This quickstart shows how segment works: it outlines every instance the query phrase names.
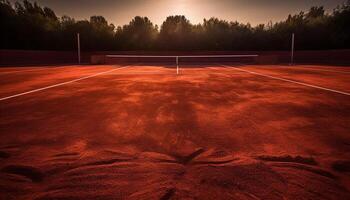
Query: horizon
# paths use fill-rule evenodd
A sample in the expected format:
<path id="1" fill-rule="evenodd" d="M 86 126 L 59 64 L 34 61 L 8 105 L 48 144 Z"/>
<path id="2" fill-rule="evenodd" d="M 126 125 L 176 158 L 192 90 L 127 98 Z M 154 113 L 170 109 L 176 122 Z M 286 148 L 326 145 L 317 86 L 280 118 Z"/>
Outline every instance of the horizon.
<path id="1" fill-rule="evenodd" d="M 91 0 L 62 1 L 42 0 L 28 0 L 31 2 L 37 2 L 39 6 L 52 8 L 59 17 L 66 15 L 72 17 L 77 20 L 88 20 L 92 16 L 104 16 L 108 22 L 114 24 L 116 27 L 128 24 L 136 16 L 147 17 L 156 25 L 161 26 L 168 16 L 179 15 L 183 15 L 193 24 L 197 24 L 202 23 L 204 19 L 209 19 L 213 17 L 228 21 L 236 21 L 245 24 L 249 23 L 253 26 L 260 24 L 266 24 L 270 22 L 276 23 L 287 18 L 288 14 L 296 14 L 302 11 L 306 12 L 313 6 L 324 6 L 326 12 L 330 12 L 338 6 L 347 1 L 343 0 L 327 0 L 303 1 L 299 0 L 295 1 L 285 1 L 267 0 L 261 1 L 253 0 L 248 3 L 241 0 L 230 1 L 226 0 L 213 4 L 211 0 L 202 0 L 199 5 L 199 0 L 182 0 L 175 2 L 168 0 L 157 1 L 153 0 L 127 0 L 116 0 L 118 1 L 106 0 L 99 1 Z M 154 9 L 160 10 L 163 12 L 154 12 Z M 11 3 L 15 3 L 17 0 L 10 0 Z M 117 12 L 119 7 L 122 12 Z"/>

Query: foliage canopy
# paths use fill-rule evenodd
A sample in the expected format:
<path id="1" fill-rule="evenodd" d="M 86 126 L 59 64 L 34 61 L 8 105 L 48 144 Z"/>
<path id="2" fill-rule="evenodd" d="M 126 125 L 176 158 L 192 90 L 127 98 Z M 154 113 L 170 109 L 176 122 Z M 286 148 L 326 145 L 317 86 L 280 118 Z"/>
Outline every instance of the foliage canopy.
<path id="1" fill-rule="evenodd" d="M 86 51 L 95 50 L 214 50 L 287 50 L 290 46 L 290 33 L 296 33 L 296 49 L 339 49 L 350 48 L 350 2 L 339 6 L 331 13 L 326 13 L 324 7 L 312 7 L 309 11 L 287 16 L 285 20 L 276 23 L 260 24 L 254 27 L 249 24 L 243 24 L 236 21 L 231 22 L 215 18 L 206 19 L 200 24 L 193 24 L 184 16 L 169 16 L 160 27 L 154 24 L 146 17 L 137 16 L 127 25 L 116 27 L 108 22 L 103 16 L 93 16 L 88 20 L 76 20 L 68 16 L 58 17 L 52 9 L 40 6 L 36 3 L 32 3 L 27 0 L 13 5 L 6 0 L 0 0 L 1 49 L 61 50 L 72 50 L 76 48 L 76 33 L 80 33 L 81 38 L 82 50 Z"/>

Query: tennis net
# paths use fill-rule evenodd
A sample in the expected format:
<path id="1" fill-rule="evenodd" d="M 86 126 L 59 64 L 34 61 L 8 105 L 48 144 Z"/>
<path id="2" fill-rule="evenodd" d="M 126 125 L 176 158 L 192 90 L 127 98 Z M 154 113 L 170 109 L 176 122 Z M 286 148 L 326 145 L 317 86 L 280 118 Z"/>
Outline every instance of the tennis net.
<path id="1" fill-rule="evenodd" d="M 181 55 L 177 56 L 173 55 L 96 55 L 91 57 L 91 64 L 100 64 L 115 65 L 123 64 L 139 66 L 146 65 L 165 65 L 172 66 L 176 68 L 178 73 L 179 67 L 184 68 L 188 66 L 205 66 L 208 64 L 212 65 L 229 64 L 253 64 L 257 62 L 258 55 L 247 55 L 240 54 L 236 55 Z"/>
<path id="2" fill-rule="evenodd" d="M 163 63 L 177 65 L 177 66 L 182 65 L 191 64 L 189 65 L 197 64 L 199 65 L 209 63 L 245 63 L 243 64 L 250 63 L 254 63 L 259 55 L 191 55 L 171 56 L 165 55 L 167 56 L 157 55 L 158 56 L 152 55 L 106 55 L 104 59 L 105 64 L 110 64 L 133 63 L 152 63 L 165 64 Z"/>

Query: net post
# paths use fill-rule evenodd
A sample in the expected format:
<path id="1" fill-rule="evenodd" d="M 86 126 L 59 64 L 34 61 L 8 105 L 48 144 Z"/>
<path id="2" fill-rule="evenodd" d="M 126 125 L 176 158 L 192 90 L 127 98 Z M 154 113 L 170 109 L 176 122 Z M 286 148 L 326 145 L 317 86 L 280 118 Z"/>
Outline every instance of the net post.
<path id="1" fill-rule="evenodd" d="M 294 47 L 295 43 L 294 45 L 295 39 L 295 35 L 296 34 L 292 33 L 292 38 L 291 53 L 291 61 L 290 65 L 294 65 Z"/>
<path id="2" fill-rule="evenodd" d="M 179 74 L 179 56 L 176 56 L 176 62 L 177 70 L 177 74 Z"/>
<path id="3" fill-rule="evenodd" d="M 80 44 L 80 35 L 81 34 L 77 33 L 77 42 L 78 48 L 77 49 L 78 53 L 77 51 L 78 55 L 78 63 L 81 64 L 81 59 Z"/>

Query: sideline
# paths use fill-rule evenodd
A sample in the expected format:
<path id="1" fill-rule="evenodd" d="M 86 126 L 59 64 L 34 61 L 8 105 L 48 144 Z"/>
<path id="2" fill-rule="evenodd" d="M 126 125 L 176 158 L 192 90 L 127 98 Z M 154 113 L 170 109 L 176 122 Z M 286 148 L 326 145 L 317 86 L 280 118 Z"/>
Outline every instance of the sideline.
<path id="1" fill-rule="evenodd" d="M 241 69 L 236 67 L 232 67 L 228 65 L 220 65 L 224 67 L 230 67 L 228 68 L 233 69 L 238 71 L 242 71 L 248 73 L 265 77 L 269 78 L 283 81 L 288 82 L 305 86 L 309 87 L 323 90 L 340 94 L 350 96 L 350 93 L 345 92 L 328 88 L 323 87 L 306 83 L 301 82 L 288 79 L 277 77 L 260 73 L 252 71 Z"/>
<path id="2" fill-rule="evenodd" d="M 5 97 L 1 98 L 0 97 L 0 101 L 2 101 L 10 99 L 21 96 L 37 92 L 53 88 L 64 85 L 72 83 L 83 80 L 94 77 L 105 74 L 118 70 L 126 68 L 131 66 L 125 66 L 127 67 L 123 67 L 106 71 L 102 72 L 101 72 L 87 76 L 72 80 L 56 84 L 48 86 L 41 88 L 36 89 L 21 93 Z"/>

